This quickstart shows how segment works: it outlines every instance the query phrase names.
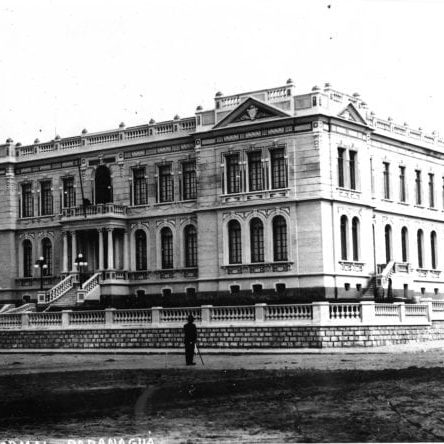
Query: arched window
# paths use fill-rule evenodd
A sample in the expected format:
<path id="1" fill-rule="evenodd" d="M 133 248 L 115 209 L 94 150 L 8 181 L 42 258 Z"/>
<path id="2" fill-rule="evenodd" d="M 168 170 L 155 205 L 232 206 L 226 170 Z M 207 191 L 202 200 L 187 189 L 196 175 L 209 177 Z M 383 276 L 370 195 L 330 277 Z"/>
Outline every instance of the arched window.
<path id="1" fill-rule="evenodd" d="M 192 225 L 187 225 L 189 226 L 185 227 L 184 234 L 185 259 L 185 267 L 197 267 L 197 232 L 196 227 Z"/>
<path id="2" fill-rule="evenodd" d="M 282 216 L 275 216 L 272 223 L 273 225 L 273 253 L 274 261 L 288 261 L 287 233 L 287 224 L 285 218 Z"/>
<path id="3" fill-rule="evenodd" d="M 431 249 L 431 261 L 432 269 L 436 269 L 437 267 L 437 249 L 436 232 L 434 231 L 432 231 L 430 235 Z"/>
<path id="4" fill-rule="evenodd" d="M 136 270 L 147 270 L 147 239 L 146 234 L 144 230 L 138 229 L 135 234 L 136 260 Z"/>
<path id="5" fill-rule="evenodd" d="M 26 239 L 23 243 L 23 276 L 26 277 L 32 277 L 32 270 L 33 266 L 32 255 L 32 244 L 30 240 Z"/>
<path id="6" fill-rule="evenodd" d="M 341 259 L 343 260 L 347 260 L 348 254 L 347 244 L 348 242 L 348 221 L 347 216 L 343 215 L 340 220 L 340 225 L 341 247 Z"/>
<path id="7" fill-rule="evenodd" d="M 263 225 L 262 221 L 258 218 L 253 218 L 250 223 L 250 235 L 251 257 L 251 262 L 264 262 L 264 232 Z"/>
<path id="8" fill-rule="evenodd" d="M 231 220 L 228 224 L 228 232 L 229 254 L 229 264 L 240 264 L 242 261 L 241 231 L 240 223 L 236 220 Z"/>
<path id="9" fill-rule="evenodd" d="M 406 227 L 403 227 L 401 231 L 401 237 L 402 257 L 402 262 L 407 262 L 408 260 L 408 231 Z"/>
<path id="10" fill-rule="evenodd" d="M 418 260 L 418 266 L 419 268 L 423 268 L 423 232 L 420 228 L 417 233 L 417 240 Z"/>
<path id="11" fill-rule="evenodd" d="M 385 246 L 386 264 L 387 264 L 391 261 L 391 257 L 392 237 L 392 233 L 391 226 L 386 224 L 385 229 Z"/>
<path id="12" fill-rule="evenodd" d="M 42 241 L 42 255 L 44 259 L 47 266 L 47 268 L 43 268 L 43 275 L 47 276 L 51 276 L 52 274 L 52 244 L 50 240 L 51 239 L 45 238 Z"/>
<path id="13" fill-rule="evenodd" d="M 161 231 L 161 251 L 162 269 L 168 269 L 173 268 L 173 237 L 171 229 L 165 226 Z"/>
<path id="14" fill-rule="evenodd" d="M 352 250 L 353 256 L 353 261 L 358 261 L 359 259 L 359 219 L 355 216 L 352 220 L 352 246 L 353 252 Z"/>

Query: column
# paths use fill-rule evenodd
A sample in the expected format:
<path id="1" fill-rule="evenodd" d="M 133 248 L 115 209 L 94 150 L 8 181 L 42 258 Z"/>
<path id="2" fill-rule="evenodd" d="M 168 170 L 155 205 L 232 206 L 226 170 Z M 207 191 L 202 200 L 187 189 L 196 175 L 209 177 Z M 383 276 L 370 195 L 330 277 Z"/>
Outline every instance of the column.
<path id="1" fill-rule="evenodd" d="M 108 235 L 108 270 L 113 270 L 114 268 L 114 260 L 113 241 L 113 231 L 112 227 L 107 229 Z"/>
<path id="2" fill-rule="evenodd" d="M 75 261 L 77 256 L 77 244 L 76 231 L 72 231 L 71 233 L 72 253 L 71 258 L 72 256 L 72 272 L 77 272 L 76 265 Z"/>
<path id="3" fill-rule="evenodd" d="M 62 257 L 63 265 L 62 271 L 63 273 L 67 273 L 68 271 L 68 239 L 67 232 L 63 231 L 62 233 L 63 243 Z"/>
<path id="4" fill-rule="evenodd" d="M 101 228 L 98 229 L 99 243 L 99 267 L 99 271 L 103 271 L 104 269 L 104 248 L 103 229 Z"/>
<path id="5" fill-rule="evenodd" d="M 129 245 L 128 232 L 129 231 L 125 230 L 123 236 L 123 269 L 126 271 L 130 270 L 129 269 Z"/>

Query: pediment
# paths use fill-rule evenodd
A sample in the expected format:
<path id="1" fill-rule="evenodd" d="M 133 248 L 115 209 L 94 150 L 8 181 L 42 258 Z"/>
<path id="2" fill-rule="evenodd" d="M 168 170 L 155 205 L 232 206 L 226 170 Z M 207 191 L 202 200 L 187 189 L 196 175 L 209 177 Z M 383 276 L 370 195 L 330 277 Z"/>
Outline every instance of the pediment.
<path id="1" fill-rule="evenodd" d="M 218 128 L 233 124 L 241 124 L 254 122 L 259 120 L 287 117 L 290 116 L 282 110 L 253 98 L 249 97 L 241 104 L 214 126 Z"/>
<path id="2" fill-rule="evenodd" d="M 358 123 L 365 125 L 367 125 L 367 123 L 360 113 L 352 103 L 349 103 L 338 115 L 338 117 L 342 118 L 346 120 Z"/>

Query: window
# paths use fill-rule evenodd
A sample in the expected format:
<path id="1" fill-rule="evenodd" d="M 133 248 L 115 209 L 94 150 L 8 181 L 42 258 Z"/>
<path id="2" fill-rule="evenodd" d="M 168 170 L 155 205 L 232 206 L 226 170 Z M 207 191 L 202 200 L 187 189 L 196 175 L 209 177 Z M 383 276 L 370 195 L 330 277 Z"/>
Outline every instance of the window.
<path id="1" fill-rule="evenodd" d="M 340 226 L 341 248 L 341 259 L 343 260 L 347 260 L 348 254 L 347 248 L 348 238 L 348 221 L 347 216 L 343 215 L 340 220 Z"/>
<path id="2" fill-rule="evenodd" d="M 371 186 L 371 191 L 372 195 L 373 195 L 375 191 L 374 182 L 374 174 L 373 163 L 373 159 L 374 158 L 370 157 L 370 168 Z"/>
<path id="3" fill-rule="evenodd" d="M 197 231 L 194 225 L 189 225 L 184 229 L 185 247 L 185 267 L 197 267 Z"/>
<path id="4" fill-rule="evenodd" d="M 274 149 L 270 151 L 271 163 L 271 177 L 272 189 L 287 188 L 287 180 L 286 161 L 283 148 L 280 149 Z"/>
<path id="5" fill-rule="evenodd" d="M 417 233 L 417 238 L 418 266 L 419 268 L 423 268 L 423 232 L 420 228 Z"/>
<path id="6" fill-rule="evenodd" d="M 136 271 L 143 270 L 147 270 L 147 239 L 145 231 L 140 229 L 135 232 L 136 262 Z"/>
<path id="7" fill-rule="evenodd" d="M 429 174 L 429 184 L 428 182 L 429 190 L 429 207 L 432 208 L 435 206 L 434 191 L 434 174 Z"/>
<path id="8" fill-rule="evenodd" d="M 384 190 L 384 198 L 386 199 L 390 199 L 390 164 L 384 161 L 383 166 Z"/>
<path id="9" fill-rule="evenodd" d="M 408 231 L 406 227 L 403 227 L 401 231 L 401 237 L 402 257 L 402 262 L 408 262 Z"/>
<path id="10" fill-rule="evenodd" d="M 434 231 L 432 231 L 430 235 L 431 255 L 431 263 L 432 269 L 436 269 L 437 267 L 437 251 L 436 236 L 436 232 Z"/>
<path id="11" fill-rule="evenodd" d="M 22 217 L 31 217 L 34 215 L 33 206 L 32 183 L 27 183 L 22 185 Z"/>
<path id="12" fill-rule="evenodd" d="M 196 199 L 197 192 L 196 181 L 196 173 L 195 162 L 193 161 L 191 162 L 186 162 L 182 164 L 182 170 L 183 200 L 187 200 Z"/>
<path id="13" fill-rule="evenodd" d="M 228 237 L 229 259 L 229 264 L 240 264 L 242 261 L 241 233 L 241 228 L 240 223 L 236 220 L 231 220 L 228 224 Z"/>
<path id="14" fill-rule="evenodd" d="M 399 198 L 400 202 L 406 202 L 406 193 L 405 174 L 405 167 L 400 165 L 399 170 Z"/>
<path id="15" fill-rule="evenodd" d="M 261 284 L 253 284 L 252 287 L 252 292 L 257 295 L 260 295 L 262 293 L 263 287 Z"/>
<path id="16" fill-rule="evenodd" d="M 344 169 L 344 165 L 345 149 L 341 148 L 338 148 L 338 186 L 341 187 L 345 187 Z"/>
<path id="17" fill-rule="evenodd" d="M 352 245 L 353 261 L 358 261 L 359 259 L 359 221 L 357 217 L 352 218 Z"/>
<path id="18" fill-rule="evenodd" d="M 421 205 L 422 201 L 421 194 L 422 193 L 421 186 L 421 171 L 419 170 L 415 170 L 415 176 L 416 174 L 415 180 L 416 200 L 416 205 Z"/>
<path id="19" fill-rule="evenodd" d="M 355 166 L 356 160 L 356 152 L 354 151 L 349 151 L 349 167 L 350 185 L 350 189 L 355 190 L 356 190 L 356 164 Z"/>
<path id="20" fill-rule="evenodd" d="M 275 287 L 276 288 L 276 292 L 281 295 L 285 293 L 286 289 L 286 284 L 284 283 L 277 283 Z"/>
<path id="21" fill-rule="evenodd" d="M 253 218 L 250 223 L 250 235 L 251 257 L 251 262 L 264 262 L 264 232 L 263 225 L 262 221 L 258 218 Z"/>
<path id="22" fill-rule="evenodd" d="M 273 253 L 274 261 L 288 261 L 287 242 L 287 225 L 286 221 L 283 216 L 275 216 L 272 223 L 273 227 Z"/>
<path id="23" fill-rule="evenodd" d="M 76 203 L 76 198 L 74 184 L 74 179 L 72 178 L 67 178 L 63 179 L 63 207 L 66 208 L 75 207 Z"/>
<path id="24" fill-rule="evenodd" d="M 196 296 L 196 289 L 193 287 L 190 287 L 186 288 L 186 295 L 188 298 L 192 298 Z"/>
<path id="25" fill-rule="evenodd" d="M 230 293 L 233 294 L 239 294 L 240 290 L 240 286 L 238 285 L 231 285 L 230 288 Z"/>
<path id="26" fill-rule="evenodd" d="M 134 205 L 147 205 L 147 184 L 145 168 L 141 167 L 142 168 L 137 168 L 133 170 L 134 195 Z"/>
<path id="27" fill-rule="evenodd" d="M 249 187 L 249 191 L 256 191 L 264 189 L 263 178 L 262 159 L 262 155 L 260 151 L 256 151 L 248 153 L 248 165 Z"/>
<path id="28" fill-rule="evenodd" d="M 240 191 L 240 174 L 239 155 L 237 154 L 226 156 L 226 165 L 227 187 L 227 194 L 237 193 L 241 192 Z"/>
<path id="29" fill-rule="evenodd" d="M 50 240 L 51 239 L 45 238 L 42 241 L 42 255 L 47 266 L 46 268 L 43 268 L 43 275 L 46 276 L 51 276 L 52 274 L 52 244 Z"/>
<path id="30" fill-rule="evenodd" d="M 173 268 L 173 237 L 171 229 L 165 226 L 161 231 L 161 253 L 162 269 L 169 269 Z"/>
<path id="31" fill-rule="evenodd" d="M 385 229 L 385 246 L 386 264 L 387 264 L 391 261 L 392 241 L 392 233 L 391 226 L 386 224 Z"/>
<path id="32" fill-rule="evenodd" d="M 26 239 L 23 243 L 23 276 L 26 277 L 32 277 L 33 262 L 32 257 L 32 244 L 30 240 Z"/>
<path id="33" fill-rule="evenodd" d="M 442 179 L 442 204 L 444 210 L 444 176 Z"/>
<path id="34" fill-rule="evenodd" d="M 41 214 L 44 215 L 52 215 L 53 213 L 53 202 L 52 189 L 52 185 L 51 181 L 43 181 L 45 182 L 41 182 Z"/>
<path id="35" fill-rule="evenodd" d="M 159 202 L 173 202 L 173 178 L 171 170 L 171 165 L 164 165 L 159 167 Z"/>

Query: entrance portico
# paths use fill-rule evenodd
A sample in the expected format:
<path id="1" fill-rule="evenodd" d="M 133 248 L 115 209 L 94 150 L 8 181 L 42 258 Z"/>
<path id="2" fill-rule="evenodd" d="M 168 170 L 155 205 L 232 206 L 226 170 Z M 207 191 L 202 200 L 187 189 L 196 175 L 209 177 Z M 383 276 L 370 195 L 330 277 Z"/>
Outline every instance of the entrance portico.
<path id="1" fill-rule="evenodd" d="M 89 227 L 67 229 L 63 231 L 62 260 L 62 272 L 65 274 L 78 272 L 75 260 L 80 252 L 83 256 L 85 261 L 88 263 L 86 273 L 92 273 L 106 271 L 128 270 L 129 264 L 129 239 L 126 227 L 118 226 L 106 226 L 97 228 Z"/>

